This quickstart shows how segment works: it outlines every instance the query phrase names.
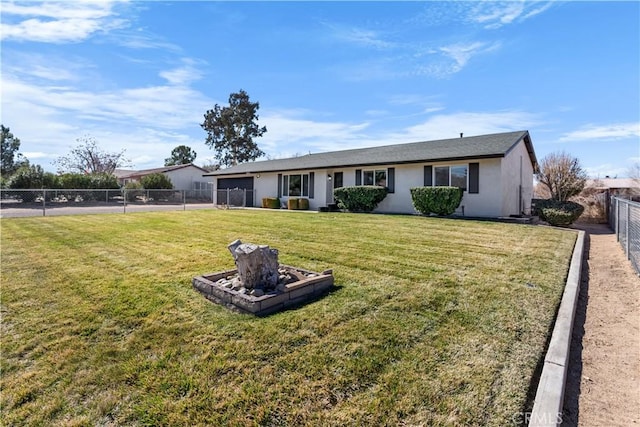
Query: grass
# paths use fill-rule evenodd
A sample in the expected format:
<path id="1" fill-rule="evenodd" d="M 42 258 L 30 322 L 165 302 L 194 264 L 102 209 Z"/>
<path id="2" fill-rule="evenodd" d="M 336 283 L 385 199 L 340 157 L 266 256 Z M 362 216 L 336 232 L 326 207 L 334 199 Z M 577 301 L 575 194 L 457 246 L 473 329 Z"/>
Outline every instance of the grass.
<path id="1" fill-rule="evenodd" d="M 507 425 L 526 405 L 531 378 L 542 355 L 566 276 L 576 233 L 543 227 L 404 216 L 213 210 L 180 212 L 1 219 L 2 363 L 1 425 L 94 425 L 265 425 Z M 190 287 L 193 276 L 234 267 L 226 245 L 237 238 L 278 248 L 281 262 L 316 271 L 333 268 L 337 289 L 316 302 L 264 318 L 234 313 L 209 302 Z"/>

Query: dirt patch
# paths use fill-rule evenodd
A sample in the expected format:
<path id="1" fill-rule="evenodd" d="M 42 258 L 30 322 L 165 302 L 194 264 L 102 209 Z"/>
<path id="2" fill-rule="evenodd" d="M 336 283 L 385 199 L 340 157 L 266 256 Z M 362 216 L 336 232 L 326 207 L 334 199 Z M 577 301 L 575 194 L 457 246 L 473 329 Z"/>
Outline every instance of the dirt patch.
<path id="1" fill-rule="evenodd" d="M 563 426 L 623 426 L 640 425 L 640 279 L 631 266 L 615 236 L 607 226 L 602 224 L 577 224 L 576 228 L 586 231 L 585 262 L 571 345 L 570 363 L 565 394 Z"/>

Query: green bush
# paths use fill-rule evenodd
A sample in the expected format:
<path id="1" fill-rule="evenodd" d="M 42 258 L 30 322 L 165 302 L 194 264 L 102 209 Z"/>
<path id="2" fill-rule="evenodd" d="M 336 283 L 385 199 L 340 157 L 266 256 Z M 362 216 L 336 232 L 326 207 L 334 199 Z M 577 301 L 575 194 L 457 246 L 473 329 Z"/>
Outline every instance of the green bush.
<path id="1" fill-rule="evenodd" d="M 117 179 L 115 175 L 103 173 L 104 174 L 97 174 L 91 175 L 91 189 L 116 189 L 120 188 Z"/>
<path id="2" fill-rule="evenodd" d="M 569 201 L 559 201 L 551 199 L 534 199 L 532 202 L 532 213 L 538 216 L 543 220 L 554 226 L 569 226 L 577 220 L 584 211 L 584 207 L 578 203 Z"/>
<path id="3" fill-rule="evenodd" d="M 58 176 L 59 187 L 63 189 L 86 189 L 91 188 L 91 176 L 86 174 L 74 173 L 66 173 Z"/>
<path id="4" fill-rule="evenodd" d="M 298 209 L 301 210 L 308 210 L 309 208 L 309 200 L 305 198 L 302 198 L 298 199 Z"/>
<path id="5" fill-rule="evenodd" d="M 82 189 L 120 189 L 117 179 L 114 175 L 108 174 L 92 174 L 66 173 L 58 176 L 58 188 L 67 190 Z M 76 192 L 68 191 L 64 193 L 69 200 L 73 199 L 79 196 L 84 200 L 103 200 L 105 196 L 103 191 L 89 192 Z"/>
<path id="6" fill-rule="evenodd" d="M 280 201 L 278 198 L 270 197 L 264 197 L 266 198 L 262 198 L 262 208 L 277 209 L 281 208 L 280 207 Z"/>
<path id="7" fill-rule="evenodd" d="M 56 188 L 58 185 L 58 177 L 54 174 L 50 172 L 45 172 L 40 165 L 30 165 L 19 168 L 16 172 L 6 183 L 7 187 L 10 189 L 43 189 Z M 21 195 L 23 202 L 34 202 L 37 196 L 35 192 L 24 192 Z"/>
<path id="8" fill-rule="evenodd" d="M 348 186 L 334 189 L 334 197 L 339 208 L 354 212 L 372 212 L 377 206 L 387 195 L 387 188 L 380 186 Z"/>
<path id="9" fill-rule="evenodd" d="M 287 206 L 289 210 L 297 210 L 298 208 L 298 199 L 296 198 L 290 197 L 287 202 Z"/>
<path id="10" fill-rule="evenodd" d="M 140 181 L 144 189 L 149 190 L 168 190 L 173 189 L 173 185 L 169 177 L 162 173 L 153 173 L 142 177 Z M 155 200 L 166 199 L 172 196 L 168 192 L 164 191 L 149 191 L 148 194 L 151 199 Z"/>
<path id="11" fill-rule="evenodd" d="M 434 187 L 415 187 L 410 189 L 413 205 L 416 210 L 424 215 L 428 215 L 432 213 L 445 216 L 453 214 L 460 204 L 462 200 L 463 190 L 457 187 L 440 186 Z"/>
<path id="12" fill-rule="evenodd" d="M 169 177 L 164 174 L 160 173 L 153 173 L 142 177 L 141 182 L 144 189 L 173 189 L 173 185 Z"/>

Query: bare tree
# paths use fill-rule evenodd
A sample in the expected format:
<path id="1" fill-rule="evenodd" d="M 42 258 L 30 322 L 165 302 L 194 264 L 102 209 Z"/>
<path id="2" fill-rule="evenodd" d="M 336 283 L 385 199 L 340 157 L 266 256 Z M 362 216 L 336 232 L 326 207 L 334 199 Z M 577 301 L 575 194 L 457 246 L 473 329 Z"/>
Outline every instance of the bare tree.
<path id="1" fill-rule="evenodd" d="M 539 169 L 536 173 L 537 181 L 547 188 L 552 199 L 560 201 L 565 201 L 581 192 L 585 186 L 587 175 L 585 171 L 581 167 L 578 159 L 564 152 L 548 154 L 540 163 Z"/>
<path id="2" fill-rule="evenodd" d="M 638 183 L 640 183 L 640 162 L 634 162 L 628 170 L 628 177 L 632 179 Z"/>
<path id="3" fill-rule="evenodd" d="M 124 158 L 125 149 L 117 153 L 111 153 L 103 151 L 98 145 L 96 139 L 90 136 L 85 136 L 76 140 L 80 144 L 71 150 L 70 154 L 58 158 L 55 162 L 57 164 L 59 173 L 70 172 L 90 174 L 113 174 L 116 168 L 128 165 L 129 161 Z"/>

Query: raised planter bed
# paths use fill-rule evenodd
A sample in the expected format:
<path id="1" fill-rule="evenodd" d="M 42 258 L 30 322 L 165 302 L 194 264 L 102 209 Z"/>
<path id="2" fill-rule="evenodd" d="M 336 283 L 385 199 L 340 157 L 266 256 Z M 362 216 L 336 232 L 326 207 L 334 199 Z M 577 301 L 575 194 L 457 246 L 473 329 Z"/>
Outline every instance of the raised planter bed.
<path id="1" fill-rule="evenodd" d="M 330 290 L 334 282 L 332 271 L 328 270 L 320 273 L 281 264 L 279 268 L 287 270 L 291 275 L 297 277 L 296 281 L 279 286 L 275 289 L 259 296 L 248 293 L 243 289 L 235 290 L 227 286 L 239 274 L 237 269 L 229 270 L 197 276 L 192 279 L 192 286 L 211 301 L 224 306 L 235 311 L 254 314 L 260 316 L 269 314 L 316 299 Z"/>

